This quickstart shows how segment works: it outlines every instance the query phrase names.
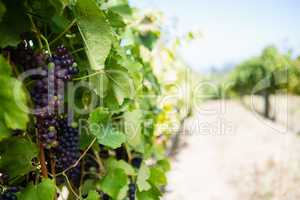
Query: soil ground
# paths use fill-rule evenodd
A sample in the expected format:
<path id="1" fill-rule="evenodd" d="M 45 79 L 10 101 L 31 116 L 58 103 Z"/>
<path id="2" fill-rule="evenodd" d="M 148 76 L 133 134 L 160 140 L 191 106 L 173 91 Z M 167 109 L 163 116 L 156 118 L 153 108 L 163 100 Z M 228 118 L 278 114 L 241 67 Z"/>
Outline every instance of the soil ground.
<path id="1" fill-rule="evenodd" d="M 182 137 L 185 144 L 173 162 L 173 167 L 169 175 L 169 183 L 164 200 L 273 200 L 300 200 L 300 137 L 294 132 L 289 131 L 286 125 L 264 119 L 258 114 L 247 109 L 238 102 L 234 101 L 212 101 L 204 104 L 197 110 L 197 114 L 186 123 Z"/>

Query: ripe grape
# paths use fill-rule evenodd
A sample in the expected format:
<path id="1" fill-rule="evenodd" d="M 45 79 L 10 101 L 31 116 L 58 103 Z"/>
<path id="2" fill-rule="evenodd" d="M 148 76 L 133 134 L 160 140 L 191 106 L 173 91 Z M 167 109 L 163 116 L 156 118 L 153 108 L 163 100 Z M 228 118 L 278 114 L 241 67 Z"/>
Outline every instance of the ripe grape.
<path id="1" fill-rule="evenodd" d="M 31 91 L 31 96 L 36 108 L 38 110 L 36 114 L 37 122 L 37 127 L 39 135 L 39 138 L 45 148 L 49 149 L 58 145 L 57 138 L 58 120 L 57 118 L 60 113 L 64 112 L 64 93 L 66 82 L 72 79 L 73 76 L 78 73 L 78 69 L 75 62 L 71 55 L 64 46 L 57 47 L 53 56 L 48 58 L 47 63 L 49 63 L 41 68 L 46 72 L 46 76 L 40 79 L 36 80 L 35 84 Z M 40 57 L 36 57 L 36 61 L 42 58 Z"/>
<path id="2" fill-rule="evenodd" d="M 132 165 L 136 168 L 139 169 L 142 163 L 143 159 L 140 157 L 134 157 L 131 161 Z"/>
<path id="3" fill-rule="evenodd" d="M 136 186 L 134 183 L 130 183 L 129 185 L 129 189 L 128 194 L 129 200 L 135 200 Z"/>
<path id="4" fill-rule="evenodd" d="M 59 145 L 54 149 L 56 157 L 56 167 L 58 172 L 59 172 L 63 171 L 76 163 L 80 156 L 79 141 L 79 133 L 78 129 L 73 126 L 68 124 L 68 120 L 65 116 L 64 118 L 59 120 L 59 128 L 58 141 Z M 77 166 L 67 171 L 67 174 L 70 179 L 75 183 L 79 180 L 80 174 L 80 167 L 78 164 Z"/>
<path id="5" fill-rule="evenodd" d="M 17 197 L 15 193 L 16 193 L 20 190 L 19 189 L 18 187 L 11 187 L 9 188 L 3 192 L 0 196 L 0 200 L 17 200 Z"/>
<path id="6" fill-rule="evenodd" d="M 128 157 L 127 152 L 124 146 L 122 146 L 118 148 L 115 150 L 115 152 L 117 160 L 124 160 L 128 162 Z"/>

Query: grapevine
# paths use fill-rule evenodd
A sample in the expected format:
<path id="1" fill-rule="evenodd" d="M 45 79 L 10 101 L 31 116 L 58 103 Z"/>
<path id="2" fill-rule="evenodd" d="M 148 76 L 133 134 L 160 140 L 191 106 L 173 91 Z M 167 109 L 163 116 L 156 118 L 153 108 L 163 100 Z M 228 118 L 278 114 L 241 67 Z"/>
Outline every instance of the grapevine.
<path id="1" fill-rule="evenodd" d="M 51 200 L 61 198 L 94 200 L 99 199 L 122 200 L 160 199 L 166 180 L 166 173 L 169 169 L 165 142 L 161 142 L 161 133 L 157 132 L 160 117 L 165 112 L 158 102 L 162 89 L 155 68 L 155 64 L 147 59 L 147 55 L 159 50 L 156 46 L 160 35 L 160 28 L 156 27 L 157 22 L 154 17 L 141 13 L 130 7 L 127 1 L 97 1 L 93 0 L 57 1 L 46 0 L 42 3 L 37 0 L 16 1 L 0 0 L 0 84 L 3 88 L 0 92 L 1 103 L 0 110 L 0 200 L 41 199 Z M 140 29 L 146 24 L 150 26 L 151 22 L 155 28 Z"/>

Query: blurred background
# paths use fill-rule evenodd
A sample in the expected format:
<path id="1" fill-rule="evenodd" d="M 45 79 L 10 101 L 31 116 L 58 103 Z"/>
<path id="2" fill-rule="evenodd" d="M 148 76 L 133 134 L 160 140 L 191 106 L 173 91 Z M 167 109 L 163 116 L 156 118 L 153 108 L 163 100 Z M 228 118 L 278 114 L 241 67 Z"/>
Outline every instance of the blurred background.
<path id="1" fill-rule="evenodd" d="M 169 183 L 165 190 L 164 200 L 193 200 L 197 199 L 208 200 L 232 200 L 236 199 L 257 200 L 298 200 L 300 196 L 299 186 L 300 182 L 300 142 L 299 138 L 300 128 L 298 121 L 300 116 L 300 29 L 298 25 L 300 1 L 294 0 L 237 1 L 155 0 L 130 0 L 129 3 L 140 10 L 147 19 L 147 35 L 144 39 L 150 46 L 154 40 L 158 40 L 151 55 L 160 81 L 164 87 L 160 101 L 161 107 L 164 111 L 158 118 L 162 127 L 156 128 L 162 133 L 169 132 L 172 140 L 169 153 L 172 157 L 173 167 L 169 175 Z M 184 124 L 174 128 L 173 124 Z M 173 107 L 179 112 L 172 112 Z"/>

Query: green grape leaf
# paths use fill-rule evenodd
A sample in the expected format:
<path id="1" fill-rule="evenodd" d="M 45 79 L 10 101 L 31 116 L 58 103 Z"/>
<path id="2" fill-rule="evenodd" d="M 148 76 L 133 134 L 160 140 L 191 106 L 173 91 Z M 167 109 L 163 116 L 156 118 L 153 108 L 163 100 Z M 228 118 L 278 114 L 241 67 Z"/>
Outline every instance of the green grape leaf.
<path id="1" fill-rule="evenodd" d="M 2 16 L 0 24 L 0 47 L 12 46 L 16 46 L 20 41 L 21 40 L 20 35 L 22 33 L 30 30 L 30 25 L 28 17 L 26 14 L 26 9 L 23 1 L 15 0 L 2 0 L 2 2 L 5 6 L 6 10 L 6 12 L 1 14 L 4 16 Z"/>
<path id="2" fill-rule="evenodd" d="M 0 2 L 0 23 L 2 20 L 2 18 L 5 12 L 6 12 L 6 8 L 4 4 L 2 3 L 4 2 Z"/>
<path id="3" fill-rule="evenodd" d="M 166 172 L 170 171 L 171 167 L 169 160 L 165 159 L 161 159 L 163 160 L 159 160 L 157 163 L 157 165 L 161 167 L 161 169 L 162 169 Z"/>
<path id="4" fill-rule="evenodd" d="M 118 28 L 122 28 L 126 26 L 125 22 L 123 20 L 122 16 L 117 13 L 110 10 L 108 10 L 107 15 L 107 17 L 111 26 Z"/>
<path id="5" fill-rule="evenodd" d="M 80 186 L 80 190 L 82 195 L 88 195 L 90 191 L 96 190 L 96 181 L 91 179 L 86 179 L 88 180 L 85 180 L 83 184 Z"/>
<path id="6" fill-rule="evenodd" d="M 102 191 L 110 196 L 114 199 L 120 199 L 123 193 L 124 189 L 124 187 L 127 187 L 128 183 L 128 178 L 126 174 L 123 169 L 117 168 L 113 168 L 115 169 L 109 170 L 107 175 L 103 178 L 100 184 Z"/>
<path id="7" fill-rule="evenodd" d="M 51 24 L 52 21 L 54 16 L 59 16 L 63 19 L 62 15 L 65 8 L 65 7 L 69 5 L 69 0 L 42 0 L 44 1 L 36 0 L 27 0 L 26 3 L 26 7 L 32 12 L 34 16 L 38 16 L 41 18 L 43 18 L 43 21 Z M 53 26 L 50 27 L 53 28 Z"/>
<path id="8" fill-rule="evenodd" d="M 121 188 L 119 193 L 117 197 L 117 200 L 124 200 L 126 197 L 128 193 L 128 188 L 129 190 L 128 184 L 127 184 Z"/>
<path id="9" fill-rule="evenodd" d="M 109 9 L 119 14 L 124 17 L 128 17 L 128 16 L 132 15 L 132 9 L 128 3 L 128 0 L 108 0 L 110 1 L 105 1 L 101 6 L 102 9 Z"/>
<path id="10" fill-rule="evenodd" d="M 99 97 L 103 98 L 107 96 L 107 92 L 109 84 L 109 80 L 106 75 L 105 73 L 100 73 L 91 77 L 90 78 L 90 83 L 94 91 Z"/>
<path id="11" fill-rule="evenodd" d="M 139 192 L 138 190 L 137 194 L 137 200 L 159 200 L 161 195 L 161 193 L 156 187 L 152 187 L 150 190 L 146 191 Z"/>
<path id="12" fill-rule="evenodd" d="M 123 169 L 126 174 L 130 176 L 135 176 L 136 174 L 136 173 L 133 167 L 129 164 L 123 160 L 119 160 L 119 161 L 112 158 L 110 158 L 107 162 L 107 166 L 108 170 L 113 170 L 111 169 L 118 168 Z"/>
<path id="13" fill-rule="evenodd" d="M 99 70 L 104 69 L 104 65 L 106 58 L 110 52 L 112 41 L 112 31 L 107 21 L 106 20 L 105 16 L 98 6 L 94 0 L 78 0 L 75 9 L 74 13 L 77 20 L 78 26 L 82 37 L 85 44 L 87 56 L 89 60 L 92 70 Z"/>
<path id="14" fill-rule="evenodd" d="M 42 182 L 37 185 L 32 185 L 32 184 L 28 186 L 23 190 L 21 192 L 18 197 L 18 199 L 23 200 L 53 200 L 56 194 L 56 186 L 54 180 L 47 179 L 43 179 Z"/>
<path id="15" fill-rule="evenodd" d="M 18 129 L 25 130 L 27 126 L 29 119 L 28 114 L 28 108 L 26 105 L 27 99 L 26 94 L 22 87 L 22 85 L 20 81 L 10 76 L 11 73 L 10 66 L 6 61 L 4 57 L 0 56 L 0 74 L 1 72 L 0 81 L 0 85 L 4 88 L 0 92 L 1 105 L 0 106 L 0 121 L 2 121 L 1 125 L 1 129 L 5 131 L 5 127 L 12 129 Z M 1 138 L 7 133 L 3 132 L 5 133 L 0 133 L 0 138 Z"/>
<path id="16" fill-rule="evenodd" d="M 114 129 L 110 124 L 110 113 L 105 109 L 101 107 L 100 107 L 96 109 L 90 114 L 89 121 L 89 129 L 92 135 L 94 135 L 97 139 L 98 143 L 99 143 L 112 148 L 117 148 L 121 146 L 126 140 L 126 138 L 125 134 L 119 131 Z"/>
<path id="17" fill-rule="evenodd" d="M 110 119 L 110 113 L 107 109 L 102 107 L 99 107 L 94 110 L 94 111 L 90 113 L 89 119 L 89 123 L 91 124 L 95 124 L 99 125 L 107 123 Z"/>
<path id="18" fill-rule="evenodd" d="M 150 169 L 151 174 L 149 180 L 151 183 L 152 184 L 156 186 L 163 186 L 167 184 L 167 179 L 165 173 L 165 172 L 161 167 L 155 166 Z"/>
<path id="19" fill-rule="evenodd" d="M 128 71 L 124 68 L 118 65 L 114 65 L 116 66 L 112 66 L 107 70 L 106 70 L 108 78 L 109 78 L 116 98 L 120 106 L 121 105 L 122 105 L 124 101 L 125 98 L 132 99 L 135 93 L 135 87 L 134 82 L 130 76 L 129 77 Z"/>
<path id="20" fill-rule="evenodd" d="M 98 192 L 94 190 L 92 192 L 91 190 L 88 194 L 88 198 L 87 196 L 86 200 L 99 200 L 100 198 L 100 196 Z"/>
<path id="21" fill-rule="evenodd" d="M 151 187 L 151 186 L 147 180 L 150 178 L 150 171 L 149 167 L 147 167 L 144 163 L 139 170 L 138 173 L 137 180 L 137 184 L 139 191 L 146 191 L 150 189 Z"/>
<path id="22" fill-rule="evenodd" d="M 155 44 L 158 39 L 160 34 L 159 32 L 154 32 L 150 31 L 144 34 L 140 34 L 139 38 L 141 42 L 144 46 L 150 50 L 152 50 L 155 45 Z"/>
<path id="23" fill-rule="evenodd" d="M 51 20 L 50 27 L 51 25 L 51 30 L 56 33 L 58 33 L 63 32 L 66 28 L 71 22 L 65 17 L 60 15 L 54 15 Z"/>
<path id="24" fill-rule="evenodd" d="M 104 99 L 104 102 L 107 107 L 111 110 L 115 111 L 119 109 L 119 104 L 113 91 L 112 90 L 111 88 Z"/>
<path id="25" fill-rule="evenodd" d="M 3 169 L 8 172 L 9 176 L 12 178 L 24 175 L 33 170 L 32 161 L 32 159 L 38 155 L 38 150 L 37 145 L 23 138 L 10 138 L 6 140 L 3 140 L 0 144 L 0 169 Z"/>
<path id="26" fill-rule="evenodd" d="M 109 125 L 107 126 L 101 126 L 91 125 L 90 128 L 91 133 L 96 136 L 98 143 L 112 148 L 115 149 L 119 147 L 126 141 L 126 137 L 125 134 L 119 131 L 115 130 L 111 127 Z"/>
<path id="27" fill-rule="evenodd" d="M 9 137 L 10 133 L 9 135 L 10 131 L 4 123 L 0 121 L 0 141 L 8 137 Z"/>
<path id="28" fill-rule="evenodd" d="M 138 109 L 134 110 L 125 112 L 123 116 L 124 120 L 124 128 L 127 139 L 128 144 L 135 150 L 141 153 L 145 152 L 144 151 L 144 143 L 143 138 L 141 133 L 142 129 L 143 128 L 141 126 L 143 114 L 142 116 L 142 111 Z"/>

